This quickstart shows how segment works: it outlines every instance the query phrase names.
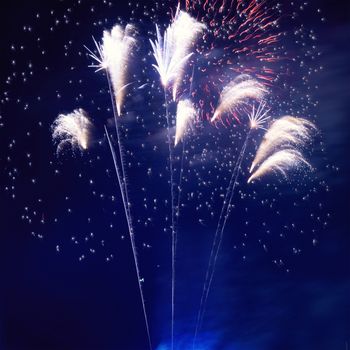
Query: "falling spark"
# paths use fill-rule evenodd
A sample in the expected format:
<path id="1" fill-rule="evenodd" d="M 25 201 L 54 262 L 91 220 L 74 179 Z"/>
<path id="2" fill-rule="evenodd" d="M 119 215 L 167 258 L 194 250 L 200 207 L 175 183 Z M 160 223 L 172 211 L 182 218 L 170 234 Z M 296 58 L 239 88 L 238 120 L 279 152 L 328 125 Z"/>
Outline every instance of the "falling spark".
<path id="1" fill-rule="evenodd" d="M 91 57 L 98 63 L 90 66 L 95 68 L 99 71 L 105 69 L 109 75 L 112 85 L 114 91 L 114 95 L 118 116 L 121 116 L 121 109 L 124 101 L 126 88 L 131 83 L 127 83 L 128 67 L 132 51 L 136 43 L 135 35 L 136 33 L 136 29 L 132 24 L 127 24 L 125 28 L 123 28 L 119 25 L 114 26 L 111 31 L 104 30 L 102 44 L 98 43 L 94 40 L 98 53 L 98 55 L 94 54 L 91 50 L 88 49 L 90 58 Z"/>
<path id="2" fill-rule="evenodd" d="M 311 140 L 312 132 L 316 130 L 315 125 L 309 121 L 301 118 L 297 118 L 289 116 L 285 116 L 275 121 L 270 127 L 265 135 L 263 140 L 258 150 L 255 158 L 252 164 L 250 171 L 252 173 L 256 166 L 264 160 L 268 156 L 273 153 L 276 148 L 290 146 L 294 148 L 299 148 L 305 146 Z"/>
<path id="3" fill-rule="evenodd" d="M 253 174 L 248 180 L 248 184 L 249 183 L 256 179 L 261 177 L 273 171 L 281 173 L 286 179 L 288 176 L 287 172 L 292 169 L 298 168 L 305 165 L 311 169 L 311 165 L 305 160 L 303 156 L 299 151 L 292 149 L 286 149 L 284 150 L 278 151 L 265 160 L 260 166 Z"/>
<path id="4" fill-rule="evenodd" d="M 193 54 L 190 49 L 200 34 L 205 30 L 206 26 L 193 18 L 187 13 L 182 11 L 178 8 L 174 20 L 165 31 L 164 38 L 161 34 L 158 25 L 156 25 L 157 40 L 155 41 L 150 40 L 156 64 L 153 65 L 158 72 L 160 76 L 163 87 L 166 88 L 173 82 L 173 99 L 175 100 L 179 86 L 181 83 L 183 77 L 185 64 Z"/>
<path id="5" fill-rule="evenodd" d="M 175 145 L 176 146 L 183 138 L 188 128 L 194 120 L 196 115 L 196 111 L 192 103 L 189 99 L 185 99 L 187 100 L 180 100 L 177 107 L 176 122 Z"/>
<path id="6" fill-rule="evenodd" d="M 66 114 L 61 114 L 57 117 L 52 126 L 52 136 L 54 141 L 58 142 L 57 150 L 57 154 L 61 152 L 65 145 L 70 145 L 73 149 L 78 148 L 82 150 L 86 150 L 88 148 L 90 140 L 91 130 L 93 126 L 86 112 L 82 109 L 75 109 L 72 113 Z"/>
<path id="7" fill-rule="evenodd" d="M 220 97 L 220 101 L 218 106 L 211 120 L 213 122 L 219 119 L 221 115 L 227 112 L 233 113 L 239 105 L 249 99 L 255 99 L 253 100 L 261 101 L 267 92 L 266 88 L 260 83 L 257 80 L 253 79 L 247 75 L 241 75 L 227 85 L 223 90 Z"/>

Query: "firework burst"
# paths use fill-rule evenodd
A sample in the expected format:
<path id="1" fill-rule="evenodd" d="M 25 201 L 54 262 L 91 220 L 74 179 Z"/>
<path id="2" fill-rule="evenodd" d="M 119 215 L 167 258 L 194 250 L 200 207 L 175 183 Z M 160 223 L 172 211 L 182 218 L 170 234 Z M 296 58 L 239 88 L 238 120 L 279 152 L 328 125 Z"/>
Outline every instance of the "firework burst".
<path id="1" fill-rule="evenodd" d="M 121 110 L 125 96 L 125 90 L 128 85 L 131 85 L 127 81 L 129 61 L 134 47 L 137 41 L 136 41 L 135 36 L 137 32 L 135 27 L 129 24 L 124 28 L 119 25 L 114 26 L 111 31 L 104 31 L 101 45 L 94 40 L 98 54 L 93 53 L 92 51 L 88 49 L 90 57 L 94 59 L 97 63 L 90 66 L 97 69 L 95 71 L 106 70 L 111 81 L 114 92 L 114 96 L 118 115 L 121 116 Z"/>
<path id="2" fill-rule="evenodd" d="M 261 102 L 257 108 L 256 109 L 255 104 L 253 105 L 252 110 L 248 115 L 250 127 L 252 129 L 258 130 L 256 129 L 261 129 L 265 130 L 264 126 L 266 123 L 270 118 L 268 114 L 271 110 L 266 108 L 266 102 Z"/>
<path id="3" fill-rule="evenodd" d="M 155 41 L 150 40 L 156 64 L 153 65 L 159 74 L 160 76 L 162 85 L 166 88 L 171 84 L 173 84 L 173 98 L 175 101 L 178 90 L 183 78 L 185 64 L 193 54 L 191 49 L 198 36 L 205 30 L 206 26 L 192 18 L 188 13 L 181 11 L 179 7 L 178 8 L 174 20 L 165 31 L 164 38 L 161 34 L 158 25 L 156 25 L 157 40 Z"/>
<path id="4" fill-rule="evenodd" d="M 251 173 L 258 164 L 262 162 L 266 157 L 274 152 L 278 148 L 285 148 L 289 146 L 293 148 L 301 148 L 311 141 L 312 134 L 316 129 L 315 125 L 306 119 L 293 117 L 289 116 L 285 116 L 273 122 L 272 124 L 266 133 L 260 146 L 250 169 Z"/>
<path id="5" fill-rule="evenodd" d="M 288 172 L 292 169 L 300 168 L 302 166 L 306 166 L 312 170 L 312 166 L 308 163 L 300 152 L 294 149 L 286 149 L 284 150 L 278 151 L 267 158 L 251 176 L 248 180 L 248 183 L 250 183 L 254 180 L 259 178 L 269 173 L 274 172 L 280 173 L 286 178 L 288 178 Z"/>
<path id="6" fill-rule="evenodd" d="M 234 113 L 241 104 L 246 101 L 251 100 L 261 101 L 264 97 L 267 92 L 266 88 L 260 83 L 256 80 L 246 75 L 240 75 L 234 80 L 226 86 L 224 88 L 222 92 L 220 97 L 220 101 L 211 120 L 213 122 L 217 120 L 225 113 L 229 112 Z"/>
<path id="7" fill-rule="evenodd" d="M 177 107 L 176 122 L 175 145 L 176 146 L 183 138 L 189 126 L 191 125 L 195 118 L 197 113 L 192 103 L 189 99 L 185 99 L 187 100 L 180 100 Z"/>
<path id="8" fill-rule="evenodd" d="M 61 114 L 57 117 L 52 126 L 52 136 L 54 141 L 58 143 L 57 150 L 58 155 L 64 148 L 64 147 L 69 145 L 73 150 L 77 148 L 81 150 L 87 150 L 89 146 L 91 133 L 93 126 L 86 112 L 82 109 L 77 109 L 72 112 L 67 114 Z"/>

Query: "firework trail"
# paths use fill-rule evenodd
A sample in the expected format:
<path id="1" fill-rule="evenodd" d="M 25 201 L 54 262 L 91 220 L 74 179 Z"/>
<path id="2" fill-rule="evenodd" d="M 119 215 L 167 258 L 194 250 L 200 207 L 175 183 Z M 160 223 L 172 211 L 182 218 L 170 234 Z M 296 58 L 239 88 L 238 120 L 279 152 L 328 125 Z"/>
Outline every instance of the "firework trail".
<path id="1" fill-rule="evenodd" d="M 312 134 L 316 129 L 315 125 L 309 121 L 305 119 L 288 116 L 284 116 L 273 123 L 266 133 L 260 146 L 250 169 L 251 173 L 257 165 L 278 148 L 289 146 L 296 148 L 304 147 L 310 141 Z"/>
<path id="2" fill-rule="evenodd" d="M 186 144 L 185 139 L 185 135 L 189 127 L 191 126 L 197 115 L 197 113 L 192 103 L 189 99 L 184 100 L 180 100 L 177 107 L 176 122 L 175 144 L 175 148 L 181 140 L 183 146 L 182 149 L 181 162 L 179 179 L 178 190 L 178 194 L 176 210 L 176 223 L 175 227 L 177 228 L 179 218 L 180 214 L 180 208 L 182 189 L 182 182 L 183 172 L 185 153 L 185 146 Z M 175 242 L 175 249 L 177 244 Z"/>
<path id="3" fill-rule="evenodd" d="M 178 104 L 177 110 L 176 121 L 176 125 L 175 146 L 177 146 L 178 142 L 182 141 L 182 151 L 179 177 L 178 188 L 175 223 L 175 233 L 176 231 L 175 240 L 175 257 L 176 255 L 178 226 L 180 214 L 180 209 L 182 190 L 182 185 L 184 165 L 185 155 L 186 142 L 185 135 L 189 127 L 191 126 L 197 115 L 197 112 L 194 108 L 192 102 L 188 99 L 184 100 L 180 100 Z"/>
<path id="4" fill-rule="evenodd" d="M 186 141 L 184 137 L 189 126 L 191 126 L 196 117 L 198 117 L 197 111 L 195 110 L 192 102 L 189 99 L 185 100 L 181 100 L 178 104 L 176 121 L 175 148 L 181 139 L 183 145 L 182 150 L 181 163 L 179 180 L 178 191 L 178 197 L 176 219 L 176 228 L 178 225 L 180 213 L 180 208 L 182 189 L 182 181 L 184 164 L 185 152 Z M 194 67 L 193 65 L 192 73 L 190 89 L 190 96 L 192 93 L 193 84 L 194 76 Z M 177 241 L 174 245 L 177 246 Z"/>
<path id="5" fill-rule="evenodd" d="M 152 346 L 149 328 L 148 318 L 145 304 L 145 300 L 141 283 L 140 271 L 135 240 L 133 224 L 130 206 L 131 206 L 128 193 L 128 188 L 124 157 L 123 146 L 121 140 L 117 116 L 121 116 L 121 108 L 125 95 L 125 88 L 131 84 L 126 83 L 128 64 L 134 46 L 137 40 L 132 36 L 136 33 L 135 27 L 129 24 L 124 29 L 118 25 L 114 26 L 111 32 L 104 31 L 102 44 L 95 43 L 99 56 L 94 54 L 91 50 L 88 49 L 90 57 L 97 61 L 97 64 L 90 66 L 97 68 L 97 71 L 101 70 L 105 70 L 110 94 L 116 131 L 119 154 L 119 161 L 121 165 L 121 172 L 118 165 L 118 160 L 106 127 L 105 130 L 117 175 L 127 222 L 137 277 L 139 290 L 141 299 L 149 347 L 152 350 Z"/>
<path id="6" fill-rule="evenodd" d="M 73 149 L 78 148 L 82 150 L 86 150 L 89 146 L 90 138 L 91 131 L 93 126 L 86 112 L 82 109 L 75 109 L 72 113 L 66 114 L 61 114 L 57 117 L 52 126 L 52 136 L 54 141 L 58 143 L 57 150 L 57 155 L 61 152 L 66 145 L 70 145 Z"/>
<path id="7" fill-rule="evenodd" d="M 219 119 L 222 114 L 229 112 L 234 113 L 239 105 L 246 100 L 253 99 L 257 101 L 261 101 L 267 92 L 266 88 L 256 80 L 251 78 L 247 75 L 240 75 L 226 86 L 224 88 L 222 92 L 220 97 L 220 101 L 211 120 L 213 122 Z"/>
<path id="8" fill-rule="evenodd" d="M 223 204 L 214 237 L 210 256 L 206 273 L 205 281 L 203 287 L 199 310 L 197 318 L 193 343 L 193 349 L 195 349 L 196 342 L 199 330 L 200 330 L 202 325 L 209 293 L 211 287 L 222 242 L 224 232 L 228 218 L 229 218 L 232 207 L 232 202 L 241 168 L 249 139 L 253 130 L 262 129 L 264 128 L 264 123 L 270 118 L 267 115 L 269 111 L 266 107 L 266 103 L 262 101 L 256 109 L 254 104 L 251 112 L 248 116 L 250 128 L 246 137 L 232 173 L 229 185 L 226 192 Z"/>
<path id="9" fill-rule="evenodd" d="M 249 183 L 256 179 L 261 177 L 273 171 L 283 173 L 281 174 L 287 179 L 287 172 L 291 169 L 295 168 L 299 168 L 300 166 L 305 165 L 311 169 L 312 167 L 304 158 L 302 154 L 298 151 L 294 149 L 286 149 L 284 150 L 278 151 L 266 159 L 251 176 L 248 180 L 248 184 Z"/>
<path id="10" fill-rule="evenodd" d="M 167 133 L 169 152 L 170 181 L 171 191 L 171 219 L 172 241 L 172 275 L 171 308 L 171 350 L 174 346 L 174 325 L 175 303 L 175 267 L 176 239 L 175 216 L 176 216 L 175 209 L 174 174 L 173 156 L 171 130 L 171 122 L 169 114 L 169 107 L 167 99 L 167 90 L 172 83 L 172 91 L 173 99 L 175 100 L 179 85 L 182 80 L 185 65 L 193 53 L 190 51 L 193 43 L 201 32 L 205 29 L 205 25 L 198 22 L 186 13 L 180 10 L 180 6 L 178 6 L 173 22 L 166 29 L 163 38 L 157 24 L 156 29 L 157 39 L 154 43 L 151 39 L 150 41 L 156 62 L 153 66 L 159 73 L 164 92 L 167 126 Z"/>

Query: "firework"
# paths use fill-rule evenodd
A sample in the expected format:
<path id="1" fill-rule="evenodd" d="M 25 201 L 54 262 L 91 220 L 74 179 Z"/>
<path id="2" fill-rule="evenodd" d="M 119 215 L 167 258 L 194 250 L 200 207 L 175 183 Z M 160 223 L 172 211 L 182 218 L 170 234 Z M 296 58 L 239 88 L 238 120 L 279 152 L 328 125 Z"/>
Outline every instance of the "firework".
<path id="1" fill-rule="evenodd" d="M 204 283 L 202 293 L 195 331 L 193 342 L 193 349 L 195 348 L 197 336 L 202 324 L 209 294 L 214 276 L 216 266 L 223 238 L 225 228 L 232 209 L 232 203 L 235 191 L 238 184 L 238 180 L 249 139 L 254 130 L 263 129 L 265 124 L 269 118 L 268 114 L 270 110 L 266 108 L 266 102 L 261 101 L 257 108 L 253 105 L 251 112 L 248 113 L 249 125 L 249 129 L 233 170 L 230 181 L 224 199 L 221 211 L 213 241 Z"/>
<path id="2" fill-rule="evenodd" d="M 265 102 L 261 102 L 257 108 L 253 104 L 252 110 L 248 115 L 250 127 L 252 129 L 261 129 L 265 130 L 264 126 L 267 121 L 268 121 L 270 117 L 269 118 L 268 114 L 270 110 L 266 108 L 266 104 Z"/>
<path id="3" fill-rule="evenodd" d="M 222 114 L 229 112 L 234 113 L 239 105 L 247 100 L 252 99 L 257 101 L 261 101 L 267 92 L 266 88 L 260 83 L 257 80 L 253 79 L 247 75 L 241 75 L 224 87 L 224 88 L 221 94 L 219 104 L 211 120 L 213 122 L 219 119 Z"/>
<path id="4" fill-rule="evenodd" d="M 196 114 L 196 111 L 191 101 L 187 99 L 185 100 L 180 100 L 177 107 L 176 122 L 175 147 L 181 140 L 182 140 L 185 134 L 187 129 L 191 124 L 195 118 Z"/>
<path id="5" fill-rule="evenodd" d="M 192 55 L 191 48 L 198 35 L 205 29 L 205 25 L 198 22 L 186 13 L 180 10 L 180 6 L 178 6 L 173 22 L 166 29 L 163 38 L 157 24 L 156 29 L 157 39 L 154 43 L 151 39 L 150 41 L 153 51 L 153 55 L 156 61 L 153 66 L 159 74 L 163 86 L 166 111 L 168 145 L 169 149 L 170 177 L 171 203 L 171 220 L 172 242 L 172 280 L 171 303 L 171 350 L 174 346 L 174 316 L 175 277 L 175 254 L 176 248 L 175 209 L 174 174 L 172 142 L 172 138 L 170 132 L 171 124 L 168 107 L 167 96 L 167 88 L 172 84 L 172 96 L 175 101 L 178 89 L 183 77 L 185 65 Z M 175 142 L 177 144 L 178 138 Z"/>
<path id="6" fill-rule="evenodd" d="M 269 155 L 273 153 L 275 149 L 282 147 L 290 146 L 293 148 L 299 148 L 305 146 L 311 140 L 312 132 L 317 129 L 314 124 L 307 120 L 301 118 L 297 118 L 289 116 L 285 116 L 275 121 L 270 127 L 266 133 L 250 169 L 251 174 L 256 166 L 264 160 Z"/>
<path id="7" fill-rule="evenodd" d="M 129 24 L 124 28 L 119 25 L 115 25 L 110 32 L 106 30 L 103 34 L 102 44 L 98 43 L 94 40 L 98 53 L 98 55 L 94 54 L 91 50 L 88 49 L 90 57 L 91 57 L 98 63 L 90 66 L 97 68 L 97 71 L 105 69 L 110 78 L 113 89 L 116 106 L 118 115 L 121 116 L 121 110 L 125 96 L 125 88 L 131 84 L 127 82 L 128 66 L 133 49 L 136 43 L 135 35 L 136 33 L 136 29 L 133 25 Z"/>
<path id="8" fill-rule="evenodd" d="M 93 126 L 86 112 L 82 109 L 78 109 L 68 114 L 61 114 L 57 117 L 52 126 L 52 136 L 54 141 L 58 142 L 57 153 L 60 153 L 66 145 L 70 145 L 73 149 L 78 148 L 81 150 L 85 150 L 89 147 L 91 131 Z"/>
<path id="9" fill-rule="evenodd" d="M 248 180 L 248 184 L 249 183 L 256 179 L 261 177 L 273 171 L 281 173 L 284 177 L 288 178 L 287 172 L 292 169 L 301 167 L 301 166 L 305 165 L 311 169 L 311 165 L 305 160 L 302 154 L 298 151 L 294 149 L 286 149 L 277 152 L 272 155 L 265 160 L 260 166 L 252 175 Z"/>
<path id="10" fill-rule="evenodd" d="M 162 86 L 166 88 L 173 82 L 173 99 L 175 100 L 179 86 L 181 83 L 183 76 L 185 64 L 192 55 L 191 48 L 199 35 L 205 30 L 206 26 L 203 24 L 197 21 L 185 12 L 181 11 L 178 7 L 174 20 L 168 27 L 165 32 L 163 38 L 160 32 L 158 25 L 156 25 L 157 39 L 154 43 L 151 39 L 150 41 L 156 63 L 153 65 L 160 75 Z"/>
<path id="11" fill-rule="evenodd" d="M 128 64 L 134 47 L 136 43 L 135 34 L 136 36 L 136 28 L 132 25 L 128 24 L 124 29 L 118 25 L 114 26 L 111 31 L 104 31 L 103 36 L 102 45 L 95 43 L 99 56 L 88 49 L 90 56 L 97 61 L 97 65 L 90 65 L 98 70 L 106 70 L 109 90 L 112 104 L 118 146 L 119 160 L 114 148 L 106 126 L 105 131 L 111 152 L 121 194 L 129 233 L 138 283 L 139 290 L 141 299 L 149 348 L 152 350 L 152 346 L 144 295 L 141 283 L 140 270 L 135 239 L 135 235 L 130 205 L 127 176 L 125 168 L 125 162 L 124 149 L 121 140 L 117 116 L 121 116 L 121 108 L 124 100 L 126 87 L 131 84 L 127 82 Z"/>

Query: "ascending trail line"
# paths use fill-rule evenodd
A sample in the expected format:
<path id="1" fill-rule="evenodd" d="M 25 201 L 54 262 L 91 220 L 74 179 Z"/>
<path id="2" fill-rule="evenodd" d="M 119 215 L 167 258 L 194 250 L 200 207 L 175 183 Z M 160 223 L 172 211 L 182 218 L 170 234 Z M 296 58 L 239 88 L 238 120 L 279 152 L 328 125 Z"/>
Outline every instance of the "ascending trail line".
<path id="1" fill-rule="evenodd" d="M 123 205 L 127 222 L 133 256 L 136 272 L 138 284 L 143 311 L 147 335 L 149 345 L 149 349 L 152 350 L 152 346 L 149 328 L 148 318 L 145 304 L 145 300 L 141 283 L 141 278 L 139 264 L 137 256 L 137 249 L 136 247 L 134 231 L 131 213 L 130 204 L 127 185 L 127 179 L 124 164 L 124 160 L 123 147 L 121 141 L 118 124 L 117 115 L 115 104 L 115 100 L 113 94 L 109 73 L 106 70 L 106 73 L 111 100 L 113 113 L 115 124 L 121 167 L 121 172 L 118 165 L 118 160 L 106 126 L 104 126 L 105 131 L 112 156 L 115 169 L 117 176 L 122 198 Z"/>
<path id="2" fill-rule="evenodd" d="M 227 189 L 225 197 L 214 237 L 210 256 L 201 298 L 193 342 L 193 349 L 195 349 L 196 340 L 197 340 L 198 333 L 202 325 L 208 297 L 211 286 L 220 249 L 222 242 L 223 235 L 227 220 L 230 214 L 232 206 L 231 205 L 239 174 L 249 138 L 252 130 L 249 130 L 233 171 L 229 185 Z"/>
<path id="3" fill-rule="evenodd" d="M 169 108 L 167 98 L 166 88 L 164 88 L 164 94 L 166 115 L 167 125 L 167 133 L 169 152 L 169 159 L 170 179 L 171 201 L 171 222 L 172 240 L 171 245 L 172 267 L 172 272 L 171 295 L 171 350 L 175 349 L 174 348 L 174 326 L 175 304 L 175 272 L 176 274 L 175 265 L 176 242 L 175 219 L 175 204 L 174 181 L 173 158 L 172 144 L 171 129 L 171 123 L 169 113 Z"/>
<path id="4" fill-rule="evenodd" d="M 177 187 L 178 189 L 178 194 L 176 210 L 176 221 L 175 228 L 176 234 L 175 251 L 175 255 L 176 257 L 177 239 L 177 235 L 178 225 L 180 214 L 181 207 L 180 209 L 181 201 L 182 189 L 183 171 L 184 167 L 185 149 L 185 139 L 183 139 L 182 144 L 183 145 L 182 149 L 182 153 L 180 167 L 179 182 Z"/>

